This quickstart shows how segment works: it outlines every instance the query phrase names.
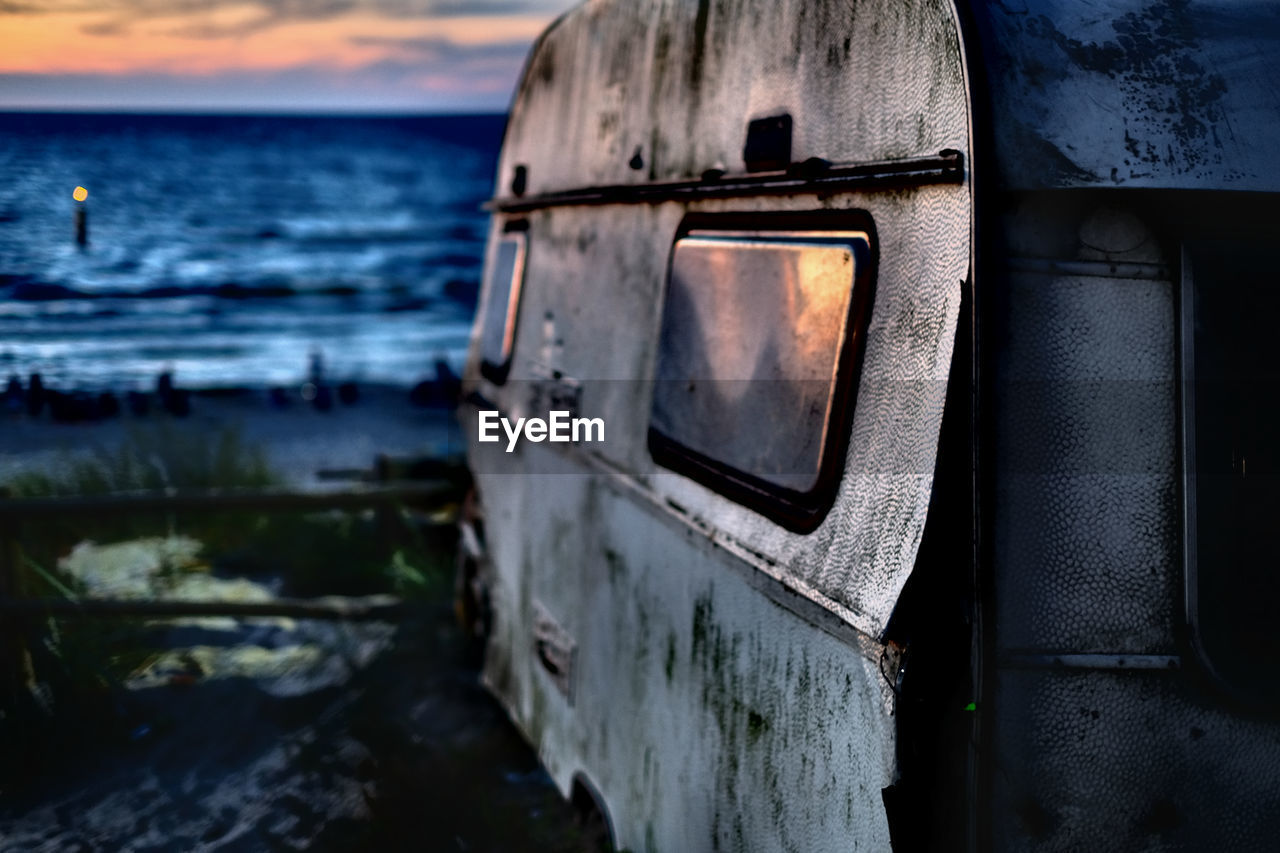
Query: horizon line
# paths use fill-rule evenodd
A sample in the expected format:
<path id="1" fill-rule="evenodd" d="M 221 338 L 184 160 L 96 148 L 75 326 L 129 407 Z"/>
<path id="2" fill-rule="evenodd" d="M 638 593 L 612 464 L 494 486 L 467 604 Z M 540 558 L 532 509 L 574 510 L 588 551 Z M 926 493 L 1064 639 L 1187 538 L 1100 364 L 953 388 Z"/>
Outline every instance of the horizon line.
<path id="1" fill-rule="evenodd" d="M 233 108 L 209 107 L 175 108 L 139 107 L 81 107 L 69 106 L 47 107 L 33 106 L 11 107 L 0 104 L 0 115 L 104 115 L 211 117 L 240 116 L 312 118 L 408 118 L 431 117 L 489 117 L 506 116 L 510 109 L 425 108 L 421 110 L 390 110 L 374 108 L 345 108 L 295 109 L 275 107 L 255 107 Z"/>

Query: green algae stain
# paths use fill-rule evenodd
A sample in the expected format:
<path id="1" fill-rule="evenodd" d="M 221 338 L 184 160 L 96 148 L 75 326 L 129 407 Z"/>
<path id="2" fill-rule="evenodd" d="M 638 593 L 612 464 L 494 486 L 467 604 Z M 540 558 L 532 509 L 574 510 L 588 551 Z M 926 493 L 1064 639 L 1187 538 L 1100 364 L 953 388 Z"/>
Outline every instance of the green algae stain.
<path id="1" fill-rule="evenodd" d="M 758 741 L 761 736 L 770 730 L 771 724 L 768 718 L 754 710 L 749 710 L 747 719 L 748 727 L 748 742 L 753 745 Z"/>
<path id="2" fill-rule="evenodd" d="M 669 633 L 667 637 L 666 648 L 666 653 L 664 665 L 664 672 L 668 685 L 673 684 L 675 662 L 677 653 L 676 646 L 676 638 L 674 633 Z"/>
<path id="3" fill-rule="evenodd" d="M 625 566 L 622 558 L 620 554 L 612 549 L 607 548 L 603 551 L 608 571 L 609 578 L 612 583 L 618 583 L 622 580 L 625 573 Z"/>
<path id="4" fill-rule="evenodd" d="M 713 611 L 710 594 L 700 597 L 695 601 L 692 625 L 692 647 L 691 651 L 692 659 L 696 662 L 705 654 L 710 630 Z"/>

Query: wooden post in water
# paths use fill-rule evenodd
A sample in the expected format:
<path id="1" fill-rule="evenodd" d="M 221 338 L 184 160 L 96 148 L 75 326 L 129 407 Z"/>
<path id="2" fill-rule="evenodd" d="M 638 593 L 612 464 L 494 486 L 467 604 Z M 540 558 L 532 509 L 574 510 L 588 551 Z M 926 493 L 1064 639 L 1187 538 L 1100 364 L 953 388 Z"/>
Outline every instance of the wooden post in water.
<path id="1" fill-rule="evenodd" d="M 87 207 L 85 203 L 89 192 L 83 187 L 77 186 L 73 192 L 73 198 L 76 203 L 74 214 L 74 222 L 75 240 L 80 249 L 87 247 L 88 240 Z"/>

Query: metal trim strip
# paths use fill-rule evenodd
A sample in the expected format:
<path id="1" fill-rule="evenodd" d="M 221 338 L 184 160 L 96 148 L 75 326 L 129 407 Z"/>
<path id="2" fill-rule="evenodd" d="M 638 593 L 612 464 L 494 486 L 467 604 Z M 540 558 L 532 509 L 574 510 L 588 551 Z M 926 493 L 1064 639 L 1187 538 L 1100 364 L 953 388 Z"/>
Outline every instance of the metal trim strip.
<path id="1" fill-rule="evenodd" d="M 1099 653 L 1101 654 L 1079 653 L 1007 652 L 1000 656 L 999 665 L 1008 668 L 1031 669 L 1123 670 L 1143 670 L 1176 671 L 1182 668 L 1182 657 L 1177 655 Z"/>
<path id="2" fill-rule="evenodd" d="M 483 207 L 491 212 L 516 213 L 552 207 L 631 203 L 656 203 L 668 201 L 804 193 L 830 193 L 854 189 L 907 187 L 934 184 L 962 184 L 966 176 L 963 153 L 946 149 L 936 155 L 892 160 L 832 165 L 821 161 L 805 161 L 783 171 L 724 174 L 709 172 L 701 180 L 591 186 L 522 197 L 498 197 L 487 202 Z"/>

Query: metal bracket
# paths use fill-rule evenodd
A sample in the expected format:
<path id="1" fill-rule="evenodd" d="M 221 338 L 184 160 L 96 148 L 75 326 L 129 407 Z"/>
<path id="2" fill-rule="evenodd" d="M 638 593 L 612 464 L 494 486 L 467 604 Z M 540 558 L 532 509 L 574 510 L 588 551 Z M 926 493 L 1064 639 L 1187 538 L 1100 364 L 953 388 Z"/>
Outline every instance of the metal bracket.
<path id="1" fill-rule="evenodd" d="M 576 643 L 564 628 L 556 622 L 543 605 L 535 600 L 533 604 L 533 650 L 544 671 L 550 676 L 552 682 L 571 704 L 573 703 L 573 674 L 576 661 Z"/>

